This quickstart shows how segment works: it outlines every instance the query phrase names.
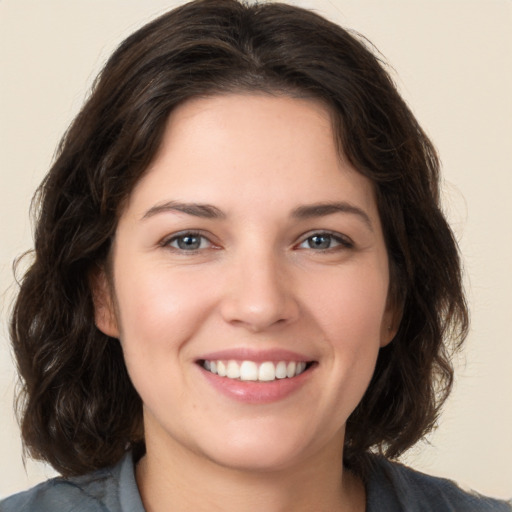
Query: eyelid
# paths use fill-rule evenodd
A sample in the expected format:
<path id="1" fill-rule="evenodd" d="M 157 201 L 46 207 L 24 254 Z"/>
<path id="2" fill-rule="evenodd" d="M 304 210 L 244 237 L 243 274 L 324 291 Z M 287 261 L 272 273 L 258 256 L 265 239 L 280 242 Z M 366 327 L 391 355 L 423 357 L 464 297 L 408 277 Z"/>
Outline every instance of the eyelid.
<path id="1" fill-rule="evenodd" d="M 212 248 L 218 248 L 219 246 L 212 239 L 212 235 L 208 233 L 201 230 L 191 229 L 187 229 L 177 232 L 173 233 L 162 238 L 158 244 L 159 246 L 182 253 L 186 252 L 191 253 L 197 252 L 201 250 Z M 184 236 L 198 237 L 207 240 L 210 246 L 206 248 L 193 250 L 193 249 L 187 251 L 176 248 L 169 245 L 174 241 Z"/>
<path id="2" fill-rule="evenodd" d="M 338 247 L 347 248 L 345 249 L 354 248 L 355 245 L 351 238 L 341 233 L 335 231 L 325 230 L 312 230 L 308 232 L 301 236 L 299 242 L 295 246 L 296 248 L 300 248 L 300 246 L 310 238 L 314 236 L 329 236 L 339 244 L 334 247 L 326 249 L 317 249 L 314 251 L 318 252 L 335 250 Z M 310 248 L 311 250 L 315 249 Z"/>
<path id="3" fill-rule="evenodd" d="M 179 252 L 184 252 L 192 253 L 207 249 L 215 248 L 220 248 L 219 244 L 215 243 L 212 239 L 212 234 L 199 229 L 185 229 L 166 236 L 159 241 L 158 246 Z M 326 236 L 330 237 L 336 242 L 336 246 L 325 249 L 316 249 L 308 248 L 317 252 L 336 250 L 337 247 L 346 248 L 353 248 L 355 244 L 348 236 L 338 232 L 324 229 L 322 230 L 311 230 L 300 237 L 298 242 L 293 246 L 297 249 L 310 238 L 314 236 Z M 208 242 L 209 246 L 204 248 L 185 250 L 170 246 L 171 243 L 180 238 L 186 236 L 202 238 Z"/>

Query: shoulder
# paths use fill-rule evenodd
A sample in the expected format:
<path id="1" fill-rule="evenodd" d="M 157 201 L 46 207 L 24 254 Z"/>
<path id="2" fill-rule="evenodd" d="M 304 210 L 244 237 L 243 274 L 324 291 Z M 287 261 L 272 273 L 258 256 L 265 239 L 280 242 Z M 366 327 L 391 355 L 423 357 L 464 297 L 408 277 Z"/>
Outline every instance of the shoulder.
<path id="1" fill-rule="evenodd" d="M 59 477 L 47 481 L 29 490 L 12 496 L 0 502 L 0 512 L 120 512 L 125 509 L 122 505 L 123 501 L 127 499 L 133 506 L 129 509 L 134 511 L 143 510 L 138 493 L 133 472 L 133 465 L 131 454 L 127 454 L 117 465 L 81 476 L 67 478 Z M 140 503 L 140 508 L 136 507 Z"/>
<path id="2" fill-rule="evenodd" d="M 512 503 L 483 496 L 477 493 L 465 491 L 452 481 L 442 478 L 434 477 L 411 469 L 401 464 L 389 461 L 380 457 L 375 457 L 372 461 L 371 470 L 367 481 L 368 501 L 368 512 L 379 511 L 379 512 L 404 510 L 410 512 L 512 512 Z"/>
<path id="3" fill-rule="evenodd" d="M 89 512 L 104 511 L 106 510 L 98 500 L 93 496 L 89 496 L 87 490 L 87 485 L 84 487 L 75 483 L 73 479 L 55 478 L 36 486 L 31 489 L 12 496 L 0 502 L 0 512 L 40 512 L 61 511 L 66 512 L 82 510 Z"/>
<path id="4" fill-rule="evenodd" d="M 104 492 L 97 492 L 103 486 L 103 491 L 108 487 L 106 475 L 92 473 L 87 479 L 83 477 L 79 479 L 73 478 L 66 479 L 61 477 L 55 478 L 38 485 L 29 490 L 12 496 L 0 502 L 0 512 L 41 512 L 60 511 L 64 512 L 71 511 L 103 512 L 107 510 L 102 503 L 101 496 Z"/>

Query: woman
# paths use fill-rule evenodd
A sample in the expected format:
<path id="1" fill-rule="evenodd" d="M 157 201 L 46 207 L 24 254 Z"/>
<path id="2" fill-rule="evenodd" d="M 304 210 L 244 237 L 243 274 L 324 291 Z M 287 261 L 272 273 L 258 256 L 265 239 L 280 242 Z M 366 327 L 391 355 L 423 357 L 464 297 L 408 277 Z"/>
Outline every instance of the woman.
<path id="1" fill-rule="evenodd" d="M 468 326 L 457 248 L 438 203 L 438 161 L 432 146 L 374 56 L 348 32 L 305 10 L 277 4 L 247 7 L 233 0 L 192 2 L 157 19 L 128 38 L 106 64 L 93 93 L 65 137 L 55 163 L 41 187 L 34 261 L 23 281 L 12 318 L 12 341 L 26 390 L 21 433 L 32 456 L 48 461 L 65 476 L 2 502 L 2 510 L 377 510 L 457 510 L 511 510 L 508 504 L 464 493 L 454 484 L 422 475 L 389 461 L 406 450 L 430 431 L 453 382 L 449 351 L 463 341 Z"/>

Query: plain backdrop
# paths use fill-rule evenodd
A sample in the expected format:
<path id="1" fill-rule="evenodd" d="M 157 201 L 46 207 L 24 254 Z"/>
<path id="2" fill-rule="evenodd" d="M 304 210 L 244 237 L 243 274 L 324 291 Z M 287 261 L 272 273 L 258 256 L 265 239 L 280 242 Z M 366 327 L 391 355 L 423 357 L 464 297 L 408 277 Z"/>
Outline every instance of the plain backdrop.
<path id="1" fill-rule="evenodd" d="M 445 209 L 460 242 L 464 258 L 468 296 L 472 314 L 472 327 L 464 356 L 458 360 L 456 387 L 442 417 L 439 429 L 404 458 L 408 464 L 432 474 L 446 476 L 483 493 L 506 498 L 512 497 L 512 136 L 512 0 L 307 0 L 289 2 L 312 9 L 367 36 L 387 59 L 400 90 L 441 154 L 444 172 L 443 196 Z M 181 2 L 161 0 L 0 0 L 0 290 L 1 294 L 0 367 L 0 497 L 25 488 L 53 474 L 51 468 L 28 461 L 24 469 L 18 429 L 12 407 L 16 379 L 7 334 L 6 319 L 15 289 L 11 266 L 14 258 L 31 247 L 31 227 L 28 213 L 31 196 L 50 165 L 57 143 L 87 95 L 93 79 L 112 50 L 128 35 L 149 20 Z"/>

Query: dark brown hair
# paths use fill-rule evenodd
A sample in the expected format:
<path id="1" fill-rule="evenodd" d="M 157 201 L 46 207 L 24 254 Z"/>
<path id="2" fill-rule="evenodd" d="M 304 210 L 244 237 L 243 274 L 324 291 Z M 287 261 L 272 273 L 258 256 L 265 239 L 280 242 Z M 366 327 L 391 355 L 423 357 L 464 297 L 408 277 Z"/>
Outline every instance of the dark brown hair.
<path id="1" fill-rule="evenodd" d="M 363 39 L 309 11 L 283 4 L 246 5 L 234 0 L 201 0 L 181 6 L 143 27 L 123 42 L 107 63 L 96 82 L 92 94 L 62 140 L 54 164 L 38 190 L 34 260 L 22 280 L 12 317 L 11 335 L 23 387 L 20 397 L 22 436 L 31 456 L 47 461 L 63 474 L 79 474 L 115 463 L 127 449 L 143 445 L 141 401 L 127 375 L 119 342 L 96 329 L 89 275 L 106 261 L 122 205 L 156 154 L 168 116 L 177 105 L 193 97 L 243 91 L 311 97 L 324 102 L 332 112 L 339 146 L 353 166 L 373 182 L 390 260 L 392 297 L 404 314 L 394 341 L 380 351 L 375 373 L 364 397 L 347 422 L 344 462 L 358 468 L 371 449 L 394 458 L 424 436 L 433 426 L 452 383 L 451 350 L 464 339 L 468 325 L 457 245 L 440 209 L 438 183 L 439 165 L 436 152 L 399 94 L 385 69 Z"/>

